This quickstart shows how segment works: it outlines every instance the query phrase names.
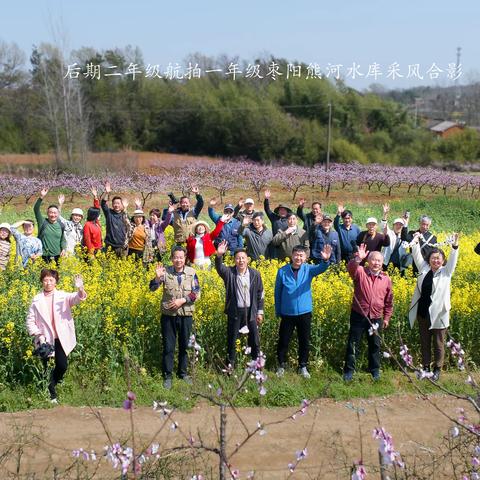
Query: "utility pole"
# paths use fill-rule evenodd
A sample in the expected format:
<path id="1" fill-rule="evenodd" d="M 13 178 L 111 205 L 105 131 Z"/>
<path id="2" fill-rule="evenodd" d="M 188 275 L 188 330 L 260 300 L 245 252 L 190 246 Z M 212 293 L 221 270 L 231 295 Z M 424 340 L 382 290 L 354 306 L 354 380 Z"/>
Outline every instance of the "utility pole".
<path id="1" fill-rule="evenodd" d="M 326 163 L 325 170 L 327 171 L 329 170 L 330 162 L 330 158 L 331 138 L 331 132 L 332 112 L 332 105 L 330 101 L 328 104 L 329 113 L 328 120 L 327 145 L 327 150 Z"/>
<path id="2" fill-rule="evenodd" d="M 458 77 L 455 80 L 455 103 L 454 101 L 455 110 L 459 110 L 458 109 L 460 105 L 461 91 L 459 86 Z M 461 55 L 461 47 L 457 47 L 457 55 L 456 62 L 455 75 L 456 77 L 459 71 Z"/>

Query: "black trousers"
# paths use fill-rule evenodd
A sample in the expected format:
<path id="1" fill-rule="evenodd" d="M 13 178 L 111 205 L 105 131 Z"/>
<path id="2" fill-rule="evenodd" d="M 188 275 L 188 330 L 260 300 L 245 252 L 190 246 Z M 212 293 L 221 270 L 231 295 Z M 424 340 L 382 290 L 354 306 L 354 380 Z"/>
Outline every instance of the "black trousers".
<path id="1" fill-rule="evenodd" d="M 236 341 L 239 335 L 239 330 L 246 324 L 249 330 L 248 337 L 248 345 L 251 349 L 251 359 L 257 359 L 260 350 L 258 329 L 256 319 L 250 321 L 250 308 L 238 308 L 236 313 L 233 315 L 228 315 L 227 322 L 227 362 L 233 367 L 235 366 L 236 354 Z"/>
<path id="2" fill-rule="evenodd" d="M 162 362 L 162 369 L 164 378 L 172 378 L 174 363 L 174 355 L 177 335 L 178 333 L 178 347 L 179 351 L 178 358 L 177 377 L 182 378 L 187 375 L 188 356 L 187 352 L 189 340 L 192 329 L 192 316 L 176 316 L 162 315 L 161 320 L 161 327 L 163 347 Z"/>
<path id="3" fill-rule="evenodd" d="M 277 347 L 278 366 L 285 367 L 286 363 L 289 344 L 294 330 L 296 327 L 298 338 L 298 364 L 299 368 L 307 366 L 309 354 L 309 348 L 311 333 L 311 321 L 312 313 L 311 312 L 300 315 L 294 316 L 282 316 L 280 324 L 279 335 L 279 339 Z"/>
<path id="4" fill-rule="evenodd" d="M 345 359 L 344 373 L 355 371 L 356 361 L 361 350 L 361 341 L 364 334 L 367 336 L 368 346 L 368 368 L 371 373 L 378 373 L 380 368 L 380 358 L 381 340 L 379 335 L 382 330 L 383 323 L 381 319 L 369 319 L 352 310 L 350 317 L 350 327 Z M 372 324 L 378 324 L 378 334 L 370 335 L 368 332 Z"/>
<path id="5" fill-rule="evenodd" d="M 57 398 L 56 390 L 56 386 L 63 378 L 66 372 L 68 366 L 68 362 L 67 357 L 60 342 L 58 338 L 54 341 L 55 353 L 55 366 L 53 370 L 50 378 L 50 382 L 48 388 L 50 395 L 51 399 Z M 46 371 L 47 367 L 48 360 L 42 360 Z"/>
<path id="6" fill-rule="evenodd" d="M 42 259 L 46 262 L 44 263 L 48 263 L 53 260 L 58 267 L 60 255 L 56 255 L 58 256 L 42 256 Z"/>

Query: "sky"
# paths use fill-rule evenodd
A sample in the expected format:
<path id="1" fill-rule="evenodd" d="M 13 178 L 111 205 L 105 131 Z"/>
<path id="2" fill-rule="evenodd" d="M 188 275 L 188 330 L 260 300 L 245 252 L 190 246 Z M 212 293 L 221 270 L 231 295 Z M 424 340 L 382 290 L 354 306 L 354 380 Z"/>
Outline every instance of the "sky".
<path id="1" fill-rule="evenodd" d="M 288 59 L 294 65 L 299 62 L 317 65 L 323 74 L 341 75 L 351 87 L 363 89 L 376 82 L 388 88 L 404 88 L 416 85 L 454 85 L 453 76 L 460 74 L 448 65 L 455 64 L 457 47 L 462 47 L 460 82 L 464 84 L 480 78 L 480 2 L 476 0 L 449 1 L 443 0 L 405 0 L 401 2 L 389 2 L 378 0 L 345 0 L 341 2 L 300 0 L 289 2 L 278 0 L 245 0 L 238 2 L 213 0 L 189 1 L 139 0 L 135 1 L 111 0 L 30 0 L 18 1 L 4 0 L 0 14 L 0 41 L 15 42 L 29 57 L 33 45 L 54 41 L 53 31 L 63 31 L 69 50 L 90 47 L 100 50 L 130 45 L 140 47 L 146 64 L 159 64 L 164 72 L 169 62 L 185 66 L 185 56 L 197 52 L 209 56 L 225 55 L 230 58 L 238 57 L 252 62 L 260 56 L 270 55 Z M 421 79 L 417 78 L 412 66 L 409 79 L 409 65 L 417 65 Z M 363 76 L 353 76 L 353 64 Z M 383 75 L 375 77 L 375 70 Z"/>

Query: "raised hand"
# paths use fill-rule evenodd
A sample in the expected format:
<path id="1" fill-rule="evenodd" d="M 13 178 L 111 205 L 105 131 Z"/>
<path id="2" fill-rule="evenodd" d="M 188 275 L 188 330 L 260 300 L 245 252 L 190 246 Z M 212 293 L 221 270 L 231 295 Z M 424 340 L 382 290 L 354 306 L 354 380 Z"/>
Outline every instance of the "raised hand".
<path id="1" fill-rule="evenodd" d="M 218 198 L 214 197 L 209 201 L 209 205 L 212 207 L 216 206 L 217 204 L 217 199 Z"/>
<path id="2" fill-rule="evenodd" d="M 129 202 L 127 198 L 122 198 L 122 202 L 124 209 L 128 209 L 127 208 L 129 204 Z"/>
<path id="3" fill-rule="evenodd" d="M 299 201 L 298 205 L 303 208 L 305 204 L 306 201 L 305 198 L 301 198 Z"/>
<path id="4" fill-rule="evenodd" d="M 220 219 L 223 223 L 228 223 L 231 219 L 233 215 L 234 214 L 223 214 Z"/>
<path id="5" fill-rule="evenodd" d="M 81 274 L 75 274 L 74 277 L 74 285 L 77 289 L 82 290 L 83 290 L 84 285 L 83 278 Z"/>
<path id="6" fill-rule="evenodd" d="M 48 193 L 49 189 L 47 188 L 42 188 L 42 190 L 40 192 L 40 197 L 43 199 Z"/>
<path id="7" fill-rule="evenodd" d="M 134 199 L 135 207 L 137 209 L 142 209 L 142 200 L 138 197 Z"/>
<path id="8" fill-rule="evenodd" d="M 367 246 L 365 243 L 362 243 L 359 247 L 357 252 L 356 253 L 356 257 L 358 258 L 362 261 L 368 256 L 369 252 L 369 251 L 366 250 Z"/>
<path id="9" fill-rule="evenodd" d="M 98 193 L 97 186 L 96 188 L 93 184 L 90 189 L 92 194 L 94 198 L 97 198 L 98 197 Z"/>
<path id="10" fill-rule="evenodd" d="M 238 207 L 241 208 L 243 207 L 244 203 L 244 198 L 242 197 L 240 197 L 238 201 Z"/>
<path id="11" fill-rule="evenodd" d="M 388 203 L 384 203 L 386 204 L 383 204 L 383 215 L 385 219 L 390 210 L 390 207 Z"/>
<path id="12" fill-rule="evenodd" d="M 325 244 L 321 252 L 321 256 L 322 260 L 327 261 L 329 260 L 332 253 L 332 246 L 328 244 Z"/>
<path id="13" fill-rule="evenodd" d="M 313 222 L 317 225 L 320 225 L 322 223 L 323 219 L 323 214 L 317 214 L 315 217 L 315 221 Z"/>
<path id="14" fill-rule="evenodd" d="M 107 180 L 105 183 L 105 191 L 108 195 L 111 191 L 111 186 L 110 181 Z"/>
<path id="15" fill-rule="evenodd" d="M 64 194 L 59 194 L 58 197 L 58 202 L 61 207 L 63 205 L 65 201 L 65 197 Z"/>
<path id="16" fill-rule="evenodd" d="M 344 205 L 342 204 L 338 204 L 337 207 L 337 214 L 340 215 L 345 211 Z"/>
<path id="17" fill-rule="evenodd" d="M 287 236 L 295 232 L 296 231 L 296 227 L 288 227 L 285 231 L 285 233 Z"/>
<path id="18" fill-rule="evenodd" d="M 223 256 L 227 250 L 228 244 L 229 243 L 225 240 L 223 240 L 218 244 L 217 251 L 217 255 L 219 256 Z"/>
<path id="19" fill-rule="evenodd" d="M 160 263 L 159 262 L 156 266 L 155 270 L 156 278 L 159 279 L 159 280 L 164 278 L 166 271 L 165 267 Z"/>
<path id="20" fill-rule="evenodd" d="M 175 205 L 171 202 L 169 202 L 168 211 L 169 213 L 173 213 L 175 210 Z"/>
<path id="21" fill-rule="evenodd" d="M 244 216 L 242 221 L 242 225 L 244 226 L 248 226 L 251 222 L 251 218 L 247 216 Z"/>
<path id="22" fill-rule="evenodd" d="M 264 193 L 265 200 L 266 199 L 270 199 L 271 193 L 269 189 L 266 189 Z"/>
<path id="23" fill-rule="evenodd" d="M 459 242 L 459 235 L 460 237 L 459 233 L 454 232 L 452 236 L 453 238 L 453 244 L 451 245 L 455 246 L 458 246 Z"/>
<path id="24" fill-rule="evenodd" d="M 199 188 L 196 186 L 191 186 L 191 192 L 196 195 L 200 194 L 199 193 Z"/>

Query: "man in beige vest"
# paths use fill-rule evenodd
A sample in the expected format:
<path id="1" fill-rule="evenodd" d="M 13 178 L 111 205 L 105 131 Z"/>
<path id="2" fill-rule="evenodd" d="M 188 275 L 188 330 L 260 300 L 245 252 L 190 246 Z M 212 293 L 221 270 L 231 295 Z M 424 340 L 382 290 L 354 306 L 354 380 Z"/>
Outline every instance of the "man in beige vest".
<path id="1" fill-rule="evenodd" d="M 191 379 L 187 374 L 188 355 L 187 350 L 192 329 L 192 317 L 194 310 L 194 304 L 200 295 L 200 289 L 198 279 L 194 269 L 185 265 L 186 257 L 186 250 L 180 246 L 173 246 L 171 259 L 173 265 L 166 268 L 161 264 L 157 265 L 155 278 L 150 281 L 150 291 L 156 291 L 162 283 L 164 286 L 161 304 L 161 324 L 163 351 L 162 356 L 162 369 L 164 380 L 164 388 L 168 389 L 172 388 L 172 376 L 174 364 L 174 355 L 177 333 L 179 346 L 177 376 L 191 385 Z"/>
<path id="2" fill-rule="evenodd" d="M 172 220 L 172 224 L 174 232 L 174 240 L 176 244 L 184 245 L 188 237 L 193 233 L 192 229 L 198 218 L 203 207 L 204 202 L 202 196 L 200 195 L 198 187 L 192 187 L 191 192 L 196 195 L 196 203 L 192 210 L 189 197 L 184 196 L 180 198 L 179 207 L 174 212 Z"/>

